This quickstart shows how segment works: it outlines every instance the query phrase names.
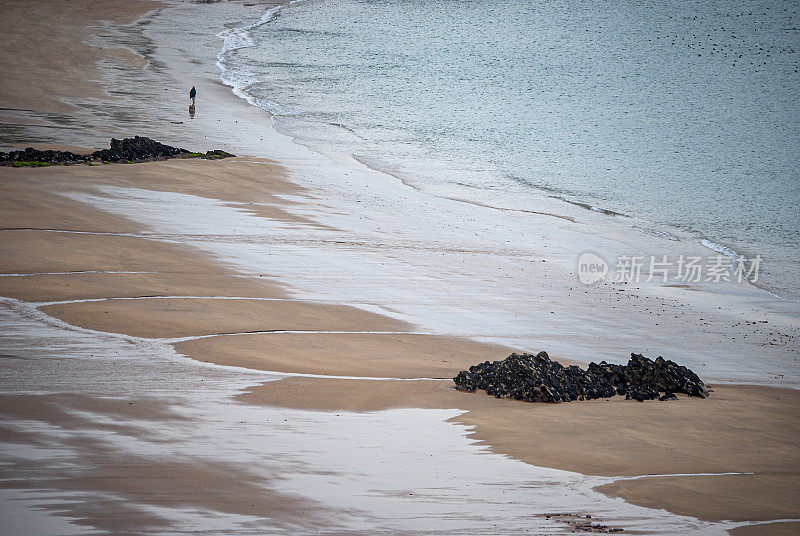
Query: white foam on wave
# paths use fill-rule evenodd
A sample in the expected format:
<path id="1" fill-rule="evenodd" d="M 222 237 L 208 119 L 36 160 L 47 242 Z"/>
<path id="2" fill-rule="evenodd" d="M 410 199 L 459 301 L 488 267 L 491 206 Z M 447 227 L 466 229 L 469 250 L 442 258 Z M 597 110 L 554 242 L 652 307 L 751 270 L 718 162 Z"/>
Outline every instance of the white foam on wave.
<path id="1" fill-rule="evenodd" d="M 221 72 L 220 78 L 223 83 L 231 87 L 234 94 L 252 105 L 265 110 L 274 115 L 295 115 L 295 111 L 276 102 L 251 94 L 248 90 L 253 84 L 257 83 L 257 74 L 244 62 L 237 62 L 234 57 L 236 52 L 241 49 L 253 47 L 255 43 L 251 31 L 272 21 L 285 6 L 281 5 L 267 10 L 258 21 L 246 26 L 229 28 L 216 35 L 223 40 L 222 48 L 218 55 L 216 64 Z M 295 0 L 286 5 L 290 5 L 302 0 Z"/>
<path id="2" fill-rule="evenodd" d="M 701 245 L 711 250 L 721 254 L 730 258 L 731 260 L 731 269 L 735 269 L 734 268 L 737 262 L 738 263 L 742 256 L 742 255 L 732 249 L 720 244 L 710 241 L 706 239 L 701 240 Z"/>

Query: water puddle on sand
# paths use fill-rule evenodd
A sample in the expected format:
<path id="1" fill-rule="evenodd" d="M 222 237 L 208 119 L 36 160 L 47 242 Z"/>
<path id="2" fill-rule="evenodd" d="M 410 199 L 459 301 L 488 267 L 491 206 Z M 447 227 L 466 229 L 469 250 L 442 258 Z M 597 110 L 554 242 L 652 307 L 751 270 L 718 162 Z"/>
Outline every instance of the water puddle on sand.
<path id="1" fill-rule="evenodd" d="M 399 409 L 365 413 L 308 411 L 246 405 L 230 398 L 251 385 L 279 378 L 269 373 L 196 363 L 179 355 L 161 341 L 101 333 L 76 328 L 41 313 L 29 304 L 4 299 L 0 304 L 0 399 L 5 400 L 0 425 L 7 429 L 0 457 L 4 473 L 3 510 L 18 534 L 67 533 L 104 525 L 89 505 L 112 503 L 136 511 L 139 533 L 292 533 L 422 533 L 427 534 L 568 533 L 578 520 L 653 534 L 721 534 L 731 525 L 707 523 L 661 511 L 637 507 L 591 490 L 612 480 L 536 467 L 488 451 L 468 437 L 469 428 L 448 422 L 459 410 Z M 225 498 L 210 504 L 202 493 L 182 495 L 181 504 L 169 505 L 158 485 L 136 490 L 105 485 L 96 488 L 75 483 L 104 474 L 109 467 L 134 463 L 138 472 L 148 465 L 169 468 L 190 462 L 195 471 L 214 466 L 249 490 L 248 501 L 273 496 L 305 504 L 305 513 L 287 521 L 274 510 L 244 515 L 227 504 Z M 25 399 L 28 409 L 53 396 L 61 416 L 21 414 L 6 404 L 10 396 Z M 146 404 L 159 410 L 134 415 L 113 408 L 113 403 Z M 236 484 L 229 485 L 231 499 L 236 495 Z M 576 514 L 548 518 L 545 514 Z"/>

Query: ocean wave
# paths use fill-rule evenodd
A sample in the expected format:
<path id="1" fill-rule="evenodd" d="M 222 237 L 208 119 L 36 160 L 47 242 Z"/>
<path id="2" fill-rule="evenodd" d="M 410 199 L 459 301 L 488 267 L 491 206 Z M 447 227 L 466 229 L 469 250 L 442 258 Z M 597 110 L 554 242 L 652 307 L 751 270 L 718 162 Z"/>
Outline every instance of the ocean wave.
<path id="1" fill-rule="evenodd" d="M 344 33 L 340 32 L 335 32 L 329 31 L 308 29 L 302 28 L 283 28 L 277 31 L 287 33 L 292 33 L 308 35 L 317 35 L 329 37 L 335 37 L 345 35 Z"/>
<path id="2" fill-rule="evenodd" d="M 610 216 L 623 217 L 630 217 L 626 214 L 622 213 L 613 210 L 600 207 L 587 203 L 579 201 L 570 200 L 563 196 L 552 195 L 548 197 L 550 197 L 573 205 L 594 212 L 602 213 L 602 214 Z"/>
<path id="3" fill-rule="evenodd" d="M 575 200 L 580 194 L 568 190 L 532 181 L 523 177 L 507 172 L 506 177 L 524 186 L 548 193 L 550 198 L 554 199 L 595 212 L 601 213 L 609 216 L 622 217 L 628 217 L 628 215 L 617 211 L 597 206 L 586 202 Z"/>
<path id="4" fill-rule="evenodd" d="M 712 242 L 706 239 L 701 239 L 701 245 L 711 250 L 721 254 L 730 258 L 731 260 L 731 268 L 732 270 L 742 257 L 742 255 L 735 251 L 723 245 Z"/>
<path id="5" fill-rule="evenodd" d="M 679 242 L 682 240 L 677 236 L 664 230 L 650 229 L 637 226 L 633 226 L 633 229 L 644 234 L 657 237 L 662 238 L 673 241 Z"/>
<path id="6" fill-rule="evenodd" d="M 269 9 L 255 22 L 247 26 L 229 28 L 217 34 L 217 37 L 223 40 L 222 48 L 217 57 L 216 66 L 221 70 L 220 81 L 232 88 L 233 93 L 247 102 L 272 114 L 281 116 L 290 115 L 295 115 L 299 112 L 257 95 L 248 90 L 258 83 L 257 74 L 243 62 L 235 62 L 234 57 L 235 52 L 242 49 L 253 47 L 256 43 L 252 36 L 252 31 L 274 20 L 280 10 L 289 5 L 303 1 L 295 0 L 284 5 L 277 6 Z"/>
<path id="7" fill-rule="evenodd" d="M 346 32 L 352 12 L 317 10 L 315 5 L 299 0 L 269 9 L 255 22 L 253 17 L 216 35 L 224 41 L 216 63 L 222 72 L 220 79 L 240 98 L 274 116 L 274 128 L 297 143 L 326 154 L 330 151 L 347 156 L 368 155 L 366 166 L 404 179 L 405 184 L 432 194 L 453 195 L 448 184 L 457 175 L 456 185 L 478 192 L 479 198 L 469 192 L 462 194 L 486 204 L 517 206 L 520 200 L 506 197 L 517 189 L 488 175 L 504 176 L 540 197 L 547 197 L 602 216 L 626 219 L 643 227 L 632 227 L 638 232 L 667 240 L 692 242 L 709 235 L 723 236 L 734 225 L 718 224 L 690 212 L 703 209 L 704 198 L 692 204 L 688 219 L 672 213 L 688 190 L 680 185 L 665 211 L 644 194 L 649 191 L 624 164 L 617 172 L 598 166 L 609 158 L 627 162 L 623 149 L 608 156 L 589 143 L 592 128 L 563 136 L 545 120 L 542 128 L 529 124 L 515 135 L 503 126 L 516 125 L 513 115 L 494 114 L 521 104 L 513 96 L 497 101 L 504 106 L 484 107 L 479 99 L 465 99 L 459 107 L 442 107 L 443 98 L 426 99 L 426 94 L 448 95 L 447 77 L 453 75 L 459 84 L 479 86 L 492 78 L 459 64 L 457 55 L 447 52 L 441 64 L 454 72 L 423 68 L 411 51 L 426 51 L 425 47 L 406 49 L 399 55 L 393 53 L 400 47 L 382 48 L 383 35 Z M 785 263 L 782 252 L 792 239 L 781 232 L 779 248 L 773 248 L 777 217 L 770 222 L 747 227 L 749 235 L 764 227 L 774 232 L 759 243 L 747 245 L 748 236 L 739 237 L 744 248 L 770 256 L 771 263 Z M 474 109 L 498 118 L 463 130 L 456 121 L 460 109 Z M 734 266 L 742 256 L 737 251 L 705 239 L 702 246 L 730 258 Z M 454 112 L 438 121 L 417 120 L 421 110 Z M 556 161 L 563 151 L 576 157 L 549 172 L 543 164 Z M 392 32 L 391 25 L 369 23 L 369 31 Z M 438 166 L 437 153 L 447 153 L 448 169 Z M 766 282 L 773 285 L 773 274 L 787 271 L 780 268 L 764 273 Z M 416 83 L 433 83 L 429 90 L 413 92 Z M 530 91 L 524 84 L 508 86 L 526 96 Z M 668 179 L 653 186 L 654 191 L 667 191 Z M 539 135 L 544 131 L 555 137 L 552 142 Z M 392 71 L 396 68 L 407 69 L 403 77 Z M 496 197 L 486 192 L 495 188 L 502 191 Z M 338 92 L 351 98 L 337 100 Z M 560 209 L 573 215 L 581 211 Z M 408 81 L 403 84 L 392 84 L 397 79 Z M 778 288 L 791 287 L 778 281 Z M 511 71 L 521 76 L 529 71 Z M 660 230 L 665 226 L 677 234 Z M 472 185 L 469 178 L 479 175 Z M 433 162 L 424 167 L 422 160 Z M 559 141 L 565 146 L 557 151 Z M 294 10 L 290 6 L 304 3 Z"/>
<path id="8" fill-rule="evenodd" d="M 707 248 L 730 258 L 731 260 L 730 271 L 734 272 L 741 258 L 747 260 L 743 255 L 723 245 L 704 239 L 701 241 L 701 245 Z M 750 284 L 776 298 L 791 301 L 796 303 L 800 303 L 800 299 L 785 295 L 775 293 L 767 287 L 762 284 L 750 281 Z"/>

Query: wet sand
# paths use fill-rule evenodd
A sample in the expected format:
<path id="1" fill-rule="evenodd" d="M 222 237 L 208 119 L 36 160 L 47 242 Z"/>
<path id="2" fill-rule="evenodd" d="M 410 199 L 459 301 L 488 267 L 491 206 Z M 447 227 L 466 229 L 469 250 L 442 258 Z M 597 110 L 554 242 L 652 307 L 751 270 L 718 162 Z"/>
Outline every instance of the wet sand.
<path id="1" fill-rule="evenodd" d="M 238 398 L 249 402 L 324 410 L 373 411 L 390 407 L 452 407 L 467 411 L 454 420 L 474 428 L 474 437 L 486 443 L 492 450 L 532 464 L 594 475 L 623 476 L 710 473 L 753 473 L 724 476 L 657 477 L 619 481 L 599 488 L 605 493 L 623 498 L 629 502 L 710 520 L 763 520 L 793 518 L 800 507 L 799 482 L 796 473 L 800 455 L 791 445 L 800 438 L 800 424 L 797 418 L 800 392 L 752 386 L 714 386 L 712 396 L 706 400 L 682 396 L 679 401 L 669 403 L 654 401 L 635 403 L 621 398 L 550 405 L 494 399 L 481 392 L 473 394 L 454 391 L 451 383 L 346 381 L 325 379 L 293 378 L 251 389 Z"/>
<path id="2" fill-rule="evenodd" d="M 142 68 L 142 58 L 125 49 L 103 50 L 83 45 L 84 41 L 94 33 L 102 30 L 102 21 L 112 21 L 116 23 L 130 23 L 145 12 L 158 7 L 157 1 L 137 0 L 129 2 L 117 2 L 110 0 L 63 0 L 53 2 L 33 2 L 15 1 L 3 3 L 3 16 L 0 22 L 0 55 L 3 59 L 3 82 L 0 86 L 0 101 L 3 107 L 44 112 L 68 112 L 74 109 L 66 100 L 72 98 L 84 98 L 88 96 L 106 96 L 105 88 L 98 82 L 99 72 L 95 67 L 96 62 L 111 55 L 124 60 L 133 68 Z"/>
<path id="3" fill-rule="evenodd" d="M 320 304 L 289 298 L 279 282 L 256 276 L 243 276 L 191 249 L 146 237 L 148 229 L 61 197 L 56 193 L 106 183 L 180 189 L 166 179 L 173 174 L 182 177 L 208 171 L 227 189 L 249 166 L 232 162 L 175 161 L 166 163 L 28 170 L 0 168 L 4 189 L 0 241 L 3 274 L 63 273 L 0 278 L 0 295 L 40 302 L 102 298 L 150 298 L 52 304 L 41 310 L 78 327 L 161 339 L 280 330 L 301 331 L 390 332 L 394 333 L 256 333 L 183 340 L 174 345 L 179 352 L 197 360 L 256 369 L 307 374 L 409 378 L 447 378 L 474 362 L 503 357 L 512 349 L 455 338 L 418 334 L 415 326 L 347 306 Z M 411 382 L 289 378 L 252 389 L 239 400 L 301 409 L 367 411 L 396 407 L 456 408 L 468 411 L 455 420 L 474 427 L 474 435 L 495 451 L 537 465 L 606 476 L 734 472 L 754 475 L 665 477 L 621 481 L 605 486 L 603 491 L 631 502 L 706 519 L 761 520 L 792 518 L 797 514 L 799 426 L 796 417 L 800 402 L 797 391 L 757 387 L 717 386 L 708 400 L 682 398 L 679 402 L 638 404 L 620 399 L 556 405 L 528 404 L 454 391 L 450 382 Z M 63 229 L 114 234 L 83 234 L 21 229 Z M 206 183 L 204 193 L 225 198 L 225 191 L 211 191 Z M 148 272 L 143 274 L 120 274 L 111 272 Z M 71 273 L 78 271 L 101 271 L 106 273 Z"/>
<path id="4" fill-rule="evenodd" d="M 327 526 L 325 509 L 309 501 L 275 492 L 264 493 L 264 480 L 222 459 L 216 465 L 176 456 L 167 460 L 155 459 L 144 452 L 137 456 L 122 456 L 102 438 L 104 434 L 135 437 L 144 441 L 157 439 L 162 426 L 180 426 L 185 418 L 148 399 L 112 400 L 77 394 L 56 394 L 52 395 L 0 395 L 0 413 L 4 419 L 33 421 L 58 428 L 65 439 L 60 445 L 81 452 L 82 469 L 78 472 L 67 463 L 56 465 L 18 460 L 4 468 L 3 489 L 52 489 L 75 494 L 77 499 L 81 493 L 110 494 L 104 500 L 87 502 L 78 500 L 65 506 L 61 513 L 73 516 L 88 527 L 115 533 L 139 533 L 144 528 L 169 531 L 175 520 L 142 506 L 151 505 L 166 508 L 205 508 L 225 515 L 258 516 L 268 512 L 271 524 L 291 527 L 301 518 L 306 529 L 321 529 Z M 10 443 L 55 446 L 52 437 L 40 430 L 21 431 L 0 426 L 0 439 Z M 136 425 L 111 423 L 106 420 L 92 418 L 100 416 Z"/>
<path id="5" fill-rule="evenodd" d="M 175 350 L 198 361 L 286 373 L 391 378 L 447 378 L 476 361 L 504 358 L 512 348 L 423 332 L 424 328 L 353 307 L 293 299 L 289 287 L 269 274 L 242 274 L 221 260 L 174 242 L 137 223 L 65 197 L 66 193 L 93 194 L 98 186 L 123 186 L 221 199 L 262 218 L 278 219 L 288 225 L 321 225 L 285 211 L 287 194 L 313 202 L 316 195 L 291 183 L 289 171 L 278 163 L 172 161 L 147 164 L 20 169 L 0 167 L 0 296 L 31 302 L 104 299 L 42 306 L 41 311 L 75 326 L 143 338 L 174 339 Z M 637 403 L 620 399 L 556 405 L 528 404 L 455 391 L 449 381 L 358 380 L 292 377 L 249 389 L 237 399 L 254 404 L 299 409 L 360 412 L 402 407 L 465 410 L 454 421 L 474 428 L 473 436 L 494 451 L 532 464 L 593 475 L 616 476 L 701 473 L 754 473 L 722 476 L 676 476 L 621 480 L 604 486 L 602 491 L 630 502 L 708 520 L 764 521 L 800 517 L 799 391 L 753 386 L 715 386 L 711 399 Z M 124 498 L 98 506 L 76 501 L 71 512 L 87 526 L 133 532 L 142 526 L 157 527 L 163 520 L 128 504 L 125 499 L 166 506 L 194 506 L 242 516 L 266 512 L 288 524 L 301 516 L 309 529 L 326 526 L 324 509 L 262 489 L 246 471 L 232 472 L 230 465 L 210 466 L 176 462 L 167 467 L 148 459 L 122 460 L 101 443 L 83 438 L 82 449 L 90 455 L 91 478 L 37 473 L 34 465 L 13 467 L 4 488 L 36 488 L 53 479 L 66 491 L 102 490 Z M 141 428 L 123 430 L 133 436 L 150 434 L 146 421 L 162 424 L 181 418 L 143 401 L 111 403 L 106 399 L 66 394 L 3 396 L 0 405 L 4 419 L 44 422 L 78 432 L 108 431 L 110 424 L 76 416 L 80 411 L 111 417 L 122 414 L 146 422 Z M 46 19 L 66 29 L 54 43 L 82 65 L 76 72 L 57 75 L 65 97 L 101 90 L 90 81 L 94 61 L 102 51 L 79 44 L 85 34 L 69 35 L 69 28 L 82 28 L 91 2 L 84 2 L 66 18 Z M 40 43 L 23 51 L 35 66 L 0 98 L 2 106 L 68 111 L 67 104 L 51 105 L 50 91 L 27 91 L 42 86 L 42 76 L 54 76 L 47 65 L 46 47 Z M 736 529 L 735 534 L 795 534 L 797 522 Z M 16 428 L 2 428 L 2 438 L 10 443 L 37 444 L 47 440 Z M 19 7 L 7 19 L 17 40 L 26 17 L 42 15 L 43 3 L 30 16 Z M 137 2 L 116 15 L 124 22 L 152 6 Z M 276 331 L 345 333 L 280 333 Z"/>

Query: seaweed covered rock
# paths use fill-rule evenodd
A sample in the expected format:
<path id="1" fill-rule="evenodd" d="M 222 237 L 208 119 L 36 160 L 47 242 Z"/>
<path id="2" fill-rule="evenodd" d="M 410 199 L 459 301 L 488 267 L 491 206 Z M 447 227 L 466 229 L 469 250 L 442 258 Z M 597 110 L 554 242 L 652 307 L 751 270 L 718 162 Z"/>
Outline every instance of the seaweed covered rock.
<path id="1" fill-rule="evenodd" d="M 210 150 L 205 153 L 205 155 L 201 158 L 214 160 L 218 159 L 222 159 L 226 158 L 235 157 L 235 155 L 222 150 Z"/>
<path id="2" fill-rule="evenodd" d="M 590 363 L 586 371 L 576 366 L 565 367 L 559 363 L 551 360 L 545 351 L 536 355 L 526 354 L 512 354 L 503 361 L 486 362 L 470 367 L 468 371 L 462 371 L 453 379 L 457 389 L 472 392 L 479 389 L 499 398 L 509 398 L 533 402 L 548 402 L 555 403 L 576 400 L 587 400 L 621 395 L 639 401 L 655 399 L 673 400 L 676 392 L 706 398 L 708 392 L 699 377 L 687 368 L 660 357 L 653 361 L 640 354 L 632 354 L 628 365 L 609 364 L 604 361 L 599 364 Z"/>

